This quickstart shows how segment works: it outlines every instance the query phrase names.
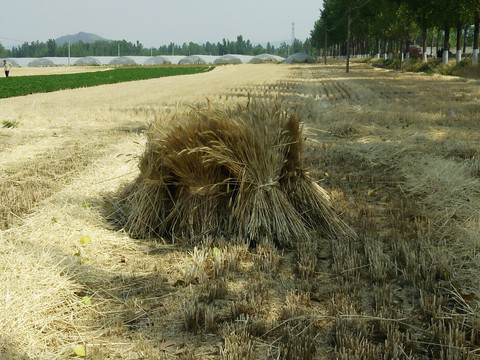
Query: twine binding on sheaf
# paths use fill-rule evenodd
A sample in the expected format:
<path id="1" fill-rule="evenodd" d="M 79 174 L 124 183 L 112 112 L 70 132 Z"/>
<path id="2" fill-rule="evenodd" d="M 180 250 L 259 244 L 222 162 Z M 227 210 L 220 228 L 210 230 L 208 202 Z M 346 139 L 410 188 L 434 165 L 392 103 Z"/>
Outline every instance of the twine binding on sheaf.
<path id="1" fill-rule="evenodd" d="M 267 188 L 266 189 L 268 190 L 273 187 L 280 188 L 280 183 L 277 181 L 272 180 L 267 183 L 258 185 L 256 188 L 258 190 Z"/>
<path id="2" fill-rule="evenodd" d="M 218 183 L 214 185 L 200 186 L 189 186 L 188 189 L 189 194 L 197 196 L 203 196 L 218 195 L 218 191 L 215 189 L 218 187 Z"/>

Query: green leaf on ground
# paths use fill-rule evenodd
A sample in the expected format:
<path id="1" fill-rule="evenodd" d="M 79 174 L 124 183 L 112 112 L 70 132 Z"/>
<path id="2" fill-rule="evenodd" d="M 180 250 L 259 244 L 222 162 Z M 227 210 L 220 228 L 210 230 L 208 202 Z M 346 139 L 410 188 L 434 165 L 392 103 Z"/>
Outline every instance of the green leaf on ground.
<path id="1" fill-rule="evenodd" d="M 85 296 L 81 298 L 81 304 L 87 306 L 91 306 L 92 304 L 91 298 L 89 296 Z"/>
<path id="2" fill-rule="evenodd" d="M 89 245 L 87 244 L 91 243 L 91 239 L 90 236 L 86 235 L 87 236 L 82 236 L 80 239 L 80 244 L 83 245 Z"/>
<path id="3" fill-rule="evenodd" d="M 86 351 L 85 347 L 80 345 L 73 348 L 74 353 L 78 356 L 81 357 L 85 357 L 86 355 Z"/>

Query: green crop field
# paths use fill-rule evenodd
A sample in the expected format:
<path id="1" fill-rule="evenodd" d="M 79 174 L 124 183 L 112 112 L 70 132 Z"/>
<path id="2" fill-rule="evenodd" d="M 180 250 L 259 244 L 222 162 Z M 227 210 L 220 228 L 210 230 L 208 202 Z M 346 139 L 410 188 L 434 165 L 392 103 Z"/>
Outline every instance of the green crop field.
<path id="1" fill-rule="evenodd" d="M 148 67 L 118 68 L 107 71 L 90 72 L 70 74 L 23 76 L 4 78 L 0 78 L 0 98 L 4 98 L 27 95 L 35 93 L 50 92 L 67 89 L 96 86 L 105 84 L 109 84 L 171 76 L 193 74 L 205 72 L 212 70 L 213 66 L 187 66 L 185 67 Z"/>

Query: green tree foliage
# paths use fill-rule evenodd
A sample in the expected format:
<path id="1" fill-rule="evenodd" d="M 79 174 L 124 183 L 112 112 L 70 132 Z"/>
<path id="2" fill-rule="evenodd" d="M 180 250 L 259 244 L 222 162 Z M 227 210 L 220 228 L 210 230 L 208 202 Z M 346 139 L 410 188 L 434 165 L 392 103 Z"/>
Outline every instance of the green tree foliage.
<path id="1" fill-rule="evenodd" d="M 203 44 L 199 44 L 191 42 L 180 44 L 171 43 L 154 48 L 145 48 L 138 40 L 134 43 L 125 40 L 117 41 L 98 40 L 92 43 L 80 41 L 70 44 L 66 43 L 59 47 L 54 40 L 50 39 L 45 43 L 37 41 L 30 43 L 23 43 L 22 45 L 15 47 L 10 51 L 5 50 L 4 57 L 8 56 L 15 57 L 64 57 L 68 56 L 68 49 L 70 45 L 70 57 L 99 56 L 117 56 L 119 51 L 121 56 L 179 55 L 219 55 L 232 54 L 255 55 L 266 53 L 282 56 L 286 56 L 290 53 L 295 52 L 299 52 L 308 49 L 309 39 L 304 43 L 297 39 L 295 39 L 293 44 L 282 44 L 278 49 L 269 42 L 265 47 L 259 44 L 253 45 L 249 39 L 245 40 L 242 35 L 238 35 L 235 41 L 224 39 L 220 42 L 215 43 L 207 42 Z M 1 52 L 3 47 L 0 47 Z"/>
<path id="2" fill-rule="evenodd" d="M 53 57 L 56 55 L 56 51 L 57 45 L 54 39 L 49 39 L 46 44 L 47 46 L 47 56 L 52 57 Z"/>
<path id="3" fill-rule="evenodd" d="M 4 48 L 4 47 L 0 42 L 0 57 L 3 58 L 9 57 L 11 56 L 11 52 L 8 50 Z"/>
<path id="4" fill-rule="evenodd" d="M 315 22 L 311 35 L 311 43 L 318 51 L 325 46 L 325 32 L 327 36 L 327 46 L 339 48 L 344 55 L 347 35 L 347 21 L 349 9 L 351 9 L 351 39 L 353 43 L 353 49 L 362 53 L 372 53 L 388 52 L 402 46 L 402 50 L 406 49 L 410 41 L 421 43 L 425 52 L 427 45 L 427 34 L 441 29 L 443 41 L 443 48 L 450 49 L 451 32 L 457 34 L 457 48 L 460 49 L 461 39 L 472 44 L 478 31 L 478 21 L 474 22 L 480 12 L 480 0 L 459 0 L 455 1 L 439 0 L 324 0 L 320 18 Z M 387 43 L 389 48 L 385 48 Z"/>

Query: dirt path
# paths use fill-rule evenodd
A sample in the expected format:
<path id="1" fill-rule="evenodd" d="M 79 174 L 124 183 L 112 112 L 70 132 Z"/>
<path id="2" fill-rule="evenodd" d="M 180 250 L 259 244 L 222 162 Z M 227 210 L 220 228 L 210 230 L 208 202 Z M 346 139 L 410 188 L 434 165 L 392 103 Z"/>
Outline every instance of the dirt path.
<path id="1" fill-rule="evenodd" d="M 437 358 L 458 359 L 479 344 L 472 324 L 480 320 L 469 301 L 456 306 L 464 294 L 477 299 L 476 278 L 462 269 L 477 269 L 477 218 L 466 215 L 478 208 L 478 149 L 480 145 L 478 83 L 454 78 L 413 75 L 372 69 L 365 64 L 353 64 L 348 76 L 340 64 L 298 66 L 244 65 L 219 67 L 209 73 L 79 89 L 0 100 L 0 120 L 18 121 L 18 128 L 0 128 L 0 309 L 0 357 L 7 359 L 67 359 L 79 345 L 87 348 L 88 359 L 220 359 L 222 351 L 253 359 L 275 359 L 287 356 L 309 359 Z M 280 100 L 299 108 L 304 114 L 307 162 L 315 179 L 329 191 L 337 208 L 359 234 L 359 241 L 318 239 L 306 249 L 278 250 L 267 243 L 250 250 L 245 244 L 216 239 L 196 248 L 184 241 L 134 240 L 104 219 L 114 192 L 135 177 L 148 123 L 159 117 L 191 105 L 234 104 L 249 97 Z M 464 171 L 440 192 L 428 172 L 440 166 Z M 446 198 L 468 198 L 462 203 L 449 203 L 430 195 L 444 193 Z M 213 264 L 219 255 L 223 259 L 221 268 Z M 462 264 L 455 260 L 461 251 Z M 464 243 L 458 243 L 460 229 Z"/>

